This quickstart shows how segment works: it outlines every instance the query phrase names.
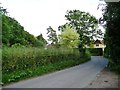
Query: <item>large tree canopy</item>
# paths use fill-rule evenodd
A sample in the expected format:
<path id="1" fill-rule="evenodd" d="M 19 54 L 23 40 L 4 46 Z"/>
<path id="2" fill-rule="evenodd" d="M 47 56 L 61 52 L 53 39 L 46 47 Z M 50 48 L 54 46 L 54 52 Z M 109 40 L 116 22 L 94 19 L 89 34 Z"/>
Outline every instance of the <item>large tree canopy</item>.
<path id="1" fill-rule="evenodd" d="M 99 29 L 98 28 L 98 23 L 97 19 L 93 16 L 92 16 L 88 13 L 82 12 L 78 10 L 71 10 L 66 12 L 68 13 L 65 15 L 65 16 L 67 20 L 68 20 L 70 25 L 76 30 L 77 30 L 77 31 L 79 34 L 80 43 L 79 44 L 80 47 L 84 47 L 84 45 L 89 44 L 92 39 L 93 41 L 94 36 L 96 38 L 101 34 L 102 34 L 101 30 Z M 64 26 L 65 25 L 61 26 L 60 25 L 59 30 L 62 30 L 62 26 L 63 28 Z"/>
<path id="2" fill-rule="evenodd" d="M 117 63 L 120 62 L 120 2 L 115 2 L 117 3 L 113 2 L 109 3 L 111 2 L 107 3 L 105 8 L 102 10 L 104 11 L 103 18 L 100 18 L 100 21 L 104 22 L 103 21 L 107 22 L 105 24 L 106 29 L 105 38 L 105 42 L 106 46 L 105 53 L 109 55 L 108 56 L 112 58 L 113 62 Z"/>
<path id="3" fill-rule="evenodd" d="M 0 13 L 2 16 L 1 15 L 2 19 L 2 44 L 8 46 L 12 46 L 17 43 L 18 44 L 20 44 L 26 46 L 41 47 L 43 47 L 45 42 L 43 40 L 39 40 L 33 35 L 24 30 L 24 27 L 20 25 L 20 23 L 16 20 L 7 15 L 6 10 L 7 9 L 3 9 L 1 6 L 0 8 Z"/>

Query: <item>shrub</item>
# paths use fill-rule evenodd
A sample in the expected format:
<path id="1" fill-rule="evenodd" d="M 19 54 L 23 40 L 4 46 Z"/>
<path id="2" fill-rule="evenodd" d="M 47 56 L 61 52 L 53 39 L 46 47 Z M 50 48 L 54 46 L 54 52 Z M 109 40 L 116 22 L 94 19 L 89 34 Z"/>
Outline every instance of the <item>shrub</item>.
<path id="1" fill-rule="evenodd" d="M 44 50 L 46 49 L 32 48 L 3 48 L 2 55 L 2 60 L 3 58 L 2 64 L 3 68 L 1 69 L 3 69 L 3 73 L 7 73 L 12 72 L 18 70 L 23 70 L 33 67 L 31 68 L 36 68 L 36 67 L 45 65 L 59 61 L 72 59 L 75 60 L 73 59 L 78 59 L 79 57 L 79 51 L 77 51 L 77 50 L 73 52 L 73 50 L 69 49 L 70 50 L 62 49 L 50 49 Z"/>
<path id="2" fill-rule="evenodd" d="M 87 51 L 90 52 L 91 55 L 96 56 L 102 56 L 103 55 L 103 51 L 102 48 L 87 48 Z"/>
<path id="3" fill-rule="evenodd" d="M 108 66 L 109 70 L 110 70 L 120 75 L 120 64 L 118 63 L 113 62 L 113 60 L 109 58 L 109 61 Z"/>
<path id="4" fill-rule="evenodd" d="M 23 47 L 24 47 L 26 46 L 19 44 L 21 43 L 16 43 L 11 46 L 14 48 L 20 47 L 18 48 Z"/>

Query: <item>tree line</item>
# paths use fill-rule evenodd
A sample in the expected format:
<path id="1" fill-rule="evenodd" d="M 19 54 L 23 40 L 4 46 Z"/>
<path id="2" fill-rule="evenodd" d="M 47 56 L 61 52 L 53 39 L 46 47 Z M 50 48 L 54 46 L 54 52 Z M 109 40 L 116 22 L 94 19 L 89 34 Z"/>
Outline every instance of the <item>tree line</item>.
<path id="1" fill-rule="evenodd" d="M 68 10 L 66 13 L 65 17 L 67 21 L 68 22 L 64 24 L 59 26 L 58 29 L 58 30 L 60 33 L 61 34 L 57 35 L 56 30 L 54 30 L 50 25 L 47 29 L 48 41 L 50 41 L 53 46 L 56 47 L 63 47 L 74 48 L 78 47 L 80 52 L 84 53 L 85 45 L 90 45 L 94 38 L 101 38 L 103 33 L 102 32 L 98 27 L 98 20 L 93 16 L 88 13 L 80 11 L 81 10 Z M 20 23 L 16 20 L 15 19 L 8 16 L 7 13 L 6 9 L 3 9 L 2 6 L 0 12 L 2 15 L 2 39 L 3 45 L 10 46 L 10 47 L 15 44 L 18 44 L 26 46 L 39 47 L 44 47 L 47 43 L 47 41 L 43 38 L 42 34 L 36 37 L 24 30 L 24 27 L 20 25 Z"/>
<path id="2" fill-rule="evenodd" d="M 50 34 L 48 35 L 49 39 L 47 40 L 51 41 L 54 46 L 58 46 L 70 48 L 78 48 L 82 55 L 83 54 L 85 53 L 85 45 L 91 46 L 89 45 L 93 44 L 93 42 L 94 40 L 99 38 L 103 38 L 103 32 L 99 28 L 99 24 L 97 19 L 93 16 L 88 13 L 80 11 L 81 10 L 68 10 L 66 13 L 65 17 L 67 21 L 68 22 L 64 24 L 59 26 L 58 29 L 59 32 L 60 30 L 60 34 L 58 35 L 56 35 L 56 32 L 51 26 L 47 28 L 48 32 L 47 34 Z"/>
<path id="3" fill-rule="evenodd" d="M 106 31 L 104 36 L 104 40 L 106 45 L 105 52 L 105 56 L 109 58 L 110 58 L 109 67 L 112 68 L 110 69 L 115 71 L 119 73 L 120 73 L 120 40 L 119 42 L 120 38 L 120 2 L 106 2 L 106 4 L 100 4 L 102 5 L 103 17 L 100 18 L 100 23 L 105 27 Z"/>

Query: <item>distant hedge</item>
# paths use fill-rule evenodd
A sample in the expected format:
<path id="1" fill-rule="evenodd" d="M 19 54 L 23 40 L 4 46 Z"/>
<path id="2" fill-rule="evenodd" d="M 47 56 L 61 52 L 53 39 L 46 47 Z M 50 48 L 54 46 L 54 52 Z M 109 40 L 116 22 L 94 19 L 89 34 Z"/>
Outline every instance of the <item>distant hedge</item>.
<path id="1" fill-rule="evenodd" d="M 91 55 L 96 56 L 102 56 L 103 55 L 103 51 L 102 48 L 87 48 L 86 50 L 90 52 Z"/>

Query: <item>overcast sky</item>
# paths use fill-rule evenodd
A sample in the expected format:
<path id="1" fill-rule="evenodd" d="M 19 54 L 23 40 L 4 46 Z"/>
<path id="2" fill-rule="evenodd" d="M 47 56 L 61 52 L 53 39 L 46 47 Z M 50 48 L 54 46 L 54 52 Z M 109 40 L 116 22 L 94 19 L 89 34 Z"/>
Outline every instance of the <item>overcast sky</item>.
<path id="1" fill-rule="evenodd" d="M 52 26 L 53 29 L 57 30 L 59 28 L 57 27 L 66 23 L 65 16 L 67 10 L 72 10 L 76 9 L 82 11 L 88 12 L 92 15 L 96 17 L 97 19 L 101 17 L 101 15 L 102 15 L 100 10 L 97 10 L 98 4 L 101 2 L 98 0 L 0 0 L 0 3 L 1 1 L 3 7 L 6 8 L 9 13 L 10 16 L 14 18 L 23 26 L 24 26 L 25 30 L 32 34 L 36 36 L 42 33 L 45 39 L 46 37 L 46 28 L 49 28 L 47 27 Z"/>

